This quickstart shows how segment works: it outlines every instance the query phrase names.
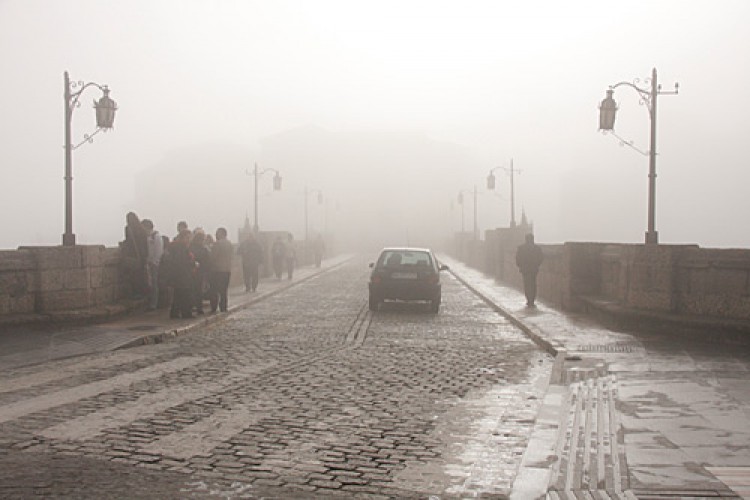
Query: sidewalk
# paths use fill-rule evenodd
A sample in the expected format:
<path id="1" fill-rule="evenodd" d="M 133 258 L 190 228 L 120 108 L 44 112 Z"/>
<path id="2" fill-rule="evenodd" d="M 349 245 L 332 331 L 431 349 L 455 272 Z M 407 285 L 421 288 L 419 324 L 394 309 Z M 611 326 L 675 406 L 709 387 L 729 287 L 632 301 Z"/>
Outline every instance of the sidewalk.
<path id="1" fill-rule="evenodd" d="M 585 315 L 568 314 L 541 304 L 536 308 L 526 308 L 523 292 L 501 285 L 492 278 L 444 255 L 441 260 L 449 265 L 454 276 L 478 293 L 488 304 L 515 324 L 556 359 L 548 389 L 513 489 L 512 499 L 551 498 L 750 498 L 750 347 L 700 343 L 684 339 L 677 331 L 630 333 L 609 330 Z"/>
<path id="2" fill-rule="evenodd" d="M 190 319 L 170 319 L 168 309 L 131 314 L 101 323 L 79 326 L 66 326 L 57 328 L 53 326 L 25 325 L 4 328 L 0 335 L 0 370 L 4 370 L 37 364 L 58 359 L 152 343 L 158 343 L 196 328 L 224 319 L 229 314 L 273 295 L 341 264 L 352 256 L 342 255 L 323 261 L 321 268 L 308 266 L 296 269 L 293 280 L 269 278 L 261 280 L 257 292 L 246 294 L 244 285 L 229 289 L 229 309 L 227 313 L 208 314 Z"/>

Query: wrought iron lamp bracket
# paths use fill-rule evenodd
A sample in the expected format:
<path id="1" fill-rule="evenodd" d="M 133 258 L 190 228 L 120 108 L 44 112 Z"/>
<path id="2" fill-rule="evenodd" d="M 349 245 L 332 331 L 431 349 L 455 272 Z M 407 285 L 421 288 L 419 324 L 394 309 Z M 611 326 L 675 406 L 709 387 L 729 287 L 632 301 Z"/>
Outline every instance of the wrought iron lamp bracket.
<path id="1" fill-rule="evenodd" d="M 639 95 L 639 104 L 646 106 L 650 116 L 652 116 L 652 100 L 651 91 L 646 88 L 639 87 L 640 79 L 636 79 L 632 82 L 623 81 L 609 87 L 611 90 L 615 90 L 618 87 L 623 86 L 627 86 L 635 90 Z M 650 84 L 651 79 L 645 79 L 643 83 Z"/>
<path id="2" fill-rule="evenodd" d="M 627 140 L 617 134 L 612 130 L 602 130 L 601 132 L 605 135 L 610 134 L 614 136 L 618 140 L 621 147 L 626 146 L 631 148 L 644 156 L 648 156 L 649 152 L 641 149 L 635 146 L 633 140 Z"/>
<path id="3" fill-rule="evenodd" d="M 108 91 L 108 86 L 99 84 L 94 82 L 85 83 L 82 79 L 77 81 L 71 81 L 69 85 L 69 110 L 67 119 L 70 123 L 72 120 L 73 111 L 81 106 L 80 99 L 83 92 L 89 87 L 96 87 L 103 92 Z M 89 143 L 93 143 L 93 137 L 101 131 L 106 129 L 99 127 L 92 134 L 84 134 L 84 139 L 80 142 L 72 146 L 71 145 L 71 150 L 75 150 L 84 144 Z"/>

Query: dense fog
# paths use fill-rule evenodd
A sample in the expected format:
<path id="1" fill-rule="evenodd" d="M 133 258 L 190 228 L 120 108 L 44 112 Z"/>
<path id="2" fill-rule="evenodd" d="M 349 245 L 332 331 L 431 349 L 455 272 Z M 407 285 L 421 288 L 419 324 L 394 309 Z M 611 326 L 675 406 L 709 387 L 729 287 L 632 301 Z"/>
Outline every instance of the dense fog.
<path id="1" fill-rule="evenodd" d="M 127 211 L 152 219 L 159 230 L 171 236 L 179 219 L 211 231 L 224 225 L 235 240 L 237 229 L 254 220 L 253 167 L 265 172 L 259 180 L 258 215 L 260 230 L 290 230 L 297 239 L 322 233 L 334 236 L 341 246 L 438 245 L 459 230 L 473 231 L 475 185 L 478 232 L 510 224 L 510 178 L 503 168 L 496 170 L 497 188 L 489 192 L 485 183 L 490 168 L 514 166 L 516 220 L 524 214 L 534 223 L 537 242 L 594 241 L 642 243 L 647 221 L 648 157 L 598 131 L 599 104 L 611 84 L 648 78 L 654 66 L 665 91 L 680 83 L 680 94 L 658 96 L 656 225 L 661 243 L 696 243 L 706 247 L 750 247 L 746 219 L 749 212 L 747 127 L 750 96 L 745 88 L 750 78 L 750 3 L 744 1 L 493 1 L 188 1 L 0 0 L 0 116 L 1 248 L 60 244 L 64 226 L 64 70 L 75 80 L 108 85 L 118 108 L 113 131 L 98 134 L 73 152 L 73 229 L 79 244 L 115 245 L 122 237 Z M 642 151 L 649 149 L 649 113 L 632 88 L 618 87 L 616 133 Z M 77 144 L 96 129 L 92 102 L 102 94 L 94 87 L 86 89 L 72 119 L 72 141 Z M 273 190 L 274 169 L 282 176 L 282 190 Z"/>

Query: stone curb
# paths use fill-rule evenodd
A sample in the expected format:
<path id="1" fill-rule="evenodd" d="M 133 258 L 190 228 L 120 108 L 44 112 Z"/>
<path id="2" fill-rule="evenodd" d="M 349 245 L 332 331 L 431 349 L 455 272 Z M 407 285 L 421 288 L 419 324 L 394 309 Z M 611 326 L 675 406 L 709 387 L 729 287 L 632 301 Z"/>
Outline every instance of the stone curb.
<path id="1" fill-rule="evenodd" d="M 483 293 L 464 279 L 453 270 L 449 268 L 449 271 L 455 278 L 479 297 L 489 306 L 511 322 L 515 326 L 522 330 L 531 340 L 553 357 L 557 357 L 559 354 L 567 352 L 563 345 L 554 341 L 549 341 L 544 338 L 543 332 L 536 327 L 528 325 Z"/>
<path id="2" fill-rule="evenodd" d="M 555 358 L 543 399 L 537 415 L 537 421 L 533 429 L 516 478 L 513 484 L 510 496 L 511 500 L 541 499 L 545 497 L 551 476 L 551 465 L 557 461 L 559 432 L 562 427 L 562 419 L 567 415 L 564 401 L 568 398 L 569 387 L 563 383 L 563 371 L 567 350 L 563 344 L 545 339 L 543 331 L 535 326 L 527 324 L 472 285 L 452 269 L 448 269 L 451 275 L 484 301 L 488 306 L 508 320 L 547 353 Z"/>
<path id="3" fill-rule="evenodd" d="M 204 317 L 183 326 L 153 334 L 148 334 L 132 340 L 122 345 L 118 346 L 115 350 L 123 349 L 146 345 L 158 344 L 189 332 L 195 329 L 222 321 L 226 319 L 232 314 L 270 297 L 274 296 L 295 286 L 336 268 L 351 260 L 352 256 L 345 256 L 344 258 L 328 267 L 322 268 L 298 280 L 292 281 L 273 290 L 261 294 L 241 303 L 229 307 L 227 312 L 210 315 Z"/>

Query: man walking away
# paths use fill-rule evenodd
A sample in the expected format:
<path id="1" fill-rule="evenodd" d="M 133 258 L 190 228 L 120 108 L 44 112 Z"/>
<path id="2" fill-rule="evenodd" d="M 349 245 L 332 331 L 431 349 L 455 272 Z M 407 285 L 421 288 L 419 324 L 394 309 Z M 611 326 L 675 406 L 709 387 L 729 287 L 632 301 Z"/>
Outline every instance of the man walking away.
<path id="1" fill-rule="evenodd" d="M 285 246 L 280 236 L 277 236 L 274 241 L 271 252 L 272 253 L 272 257 L 274 274 L 277 280 L 281 279 L 285 256 L 286 250 Z"/>
<path id="2" fill-rule="evenodd" d="M 541 248 L 534 243 L 534 238 L 533 234 L 527 234 L 525 243 L 518 247 L 516 255 L 516 263 L 523 277 L 524 287 L 528 307 L 535 307 L 535 302 L 537 291 L 537 286 L 536 281 L 539 268 L 543 260 L 543 254 Z"/>
<path id="3" fill-rule="evenodd" d="M 257 288 L 259 280 L 259 267 L 264 259 L 264 252 L 261 245 L 252 233 L 248 235 L 240 245 L 238 252 L 241 256 L 243 270 L 243 274 L 246 292 L 255 292 Z"/>
<path id="4" fill-rule="evenodd" d="M 288 240 L 286 246 L 285 261 L 286 263 L 287 277 L 290 281 L 293 276 L 293 272 L 296 262 L 296 252 L 295 248 L 292 234 L 288 234 Z"/>
<path id="5" fill-rule="evenodd" d="M 154 229 L 153 221 L 147 219 L 143 219 L 142 224 L 147 233 L 147 271 L 148 293 L 149 309 L 154 310 L 157 308 L 159 296 L 159 267 L 164 251 L 164 244 L 163 239 L 160 233 Z"/>
<path id="6" fill-rule="evenodd" d="M 227 230 L 223 227 L 216 230 L 216 240 L 211 249 L 211 261 L 210 298 L 211 312 L 215 313 L 218 307 L 221 312 L 226 312 L 228 307 L 228 298 L 227 296 L 232 264 L 233 251 L 233 247 L 227 238 Z"/>
<path id="7" fill-rule="evenodd" d="M 325 244 L 322 235 L 319 234 L 313 244 L 315 263 L 316 267 L 319 268 L 321 267 L 322 260 L 325 250 Z"/>

